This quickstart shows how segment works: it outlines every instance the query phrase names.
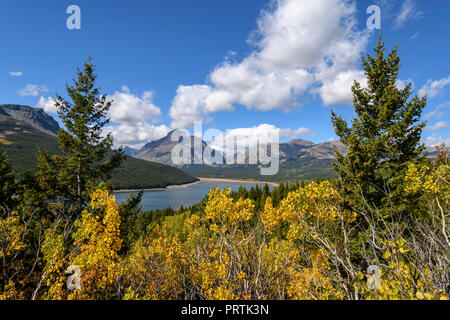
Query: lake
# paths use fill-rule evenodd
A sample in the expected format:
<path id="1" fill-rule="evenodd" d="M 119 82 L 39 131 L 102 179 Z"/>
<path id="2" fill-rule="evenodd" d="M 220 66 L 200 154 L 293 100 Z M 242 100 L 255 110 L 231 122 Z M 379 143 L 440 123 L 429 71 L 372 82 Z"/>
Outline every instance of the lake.
<path id="1" fill-rule="evenodd" d="M 188 185 L 184 187 L 169 189 L 145 191 L 143 194 L 140 206 L 146 211 L 155 210 L 161 210 L 170 207 L 174 209 L 179 209 L 181 206 L 186 207 L 193 205 L 201 201 L 211 188 L 217 188 L 215 187 L 226 188 L 228 185 L 233 191 L 237 191 L 241 185 L 248 189 L 249 189 L 257 183 L 230 183 L 201 183 Z M 115 195 L 117 203 L 119 204 L 127 200 L 130 193 L 128 192 L 116 192 Z M 269 185 L 270 191 L 275 187 Z M 258 184 L 262 187 L 264 184 Z"/>

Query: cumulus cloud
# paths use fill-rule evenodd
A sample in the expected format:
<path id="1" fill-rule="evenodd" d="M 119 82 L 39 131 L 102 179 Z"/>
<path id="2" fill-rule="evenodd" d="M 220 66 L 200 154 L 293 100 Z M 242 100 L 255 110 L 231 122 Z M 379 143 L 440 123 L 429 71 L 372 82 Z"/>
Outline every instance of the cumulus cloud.
<path id="1" fill-rule="evenodd" d="M 252 148 L 262 143 L 266 143 L 270 142 L 270 136 L 278 133 L 280 141 L 287 138 L 293 139 L 299 136 L 306 136 L 310 137 L 314 136 L 314 132 L 311 129 L 302 127 L 296 129 L 286 128 L 281 129 L 271 124 L 260 124 L 260 125 L 247 128 L 239 128 L 228 130 L 225 133 L 221 132 L 210 141 L 209 145 L 213 148 L 219 151 L 228 153 L 241 152 L 248 148 Z M 233 149 L 227 150 L 229 146 L 226 142 L 235 140 L 237 150 L 232 146 Z"/>
<path id="2" fill-rule="evenodd" d="M 230 102 L 231 100 L 230 93 L 225 91 L 214 91 L 209 85 L 200 85 L 184 86 L 182 85 L 177 88 L 177 93 L 172 103 L 169 113 L 173 120 L 171 125 L 175 128 L 186 128 L 192 125 L 194 121 L 201 120 L 206 120 L 205 115 L 215 112 L 222 111 L 233 111 L 234 109 Z"/>
<path id="3" fill-rule="evenodd" d="M 405 0 L 396 19 L 395 18 L 393 29 L 396 30 L 400 29 L 405 26 L 408 21 L 421 19 L 423 15 L 423 12 L 419 11 L 418 10 L 414 1 L 412 0 Z"/>
<path id="4" fill-rule="evenodd" d="M 322 98 L 324 105 L 328 106 L 338 104 L 347 104 L 351 103 L 353 98 L 351 88 L 355 80 L 359 82 L 362 87 L 367 87 L 367 79 L 362 71 L 352 70 L 340 73 L 336 78 L 326 81 L 320 89 L 320 94 Z"/>
<path id="5" fill-rule="evenodd" d="M 19 90 L 19 95 L 22 96 L 37 96 L 41 93 L 46 93 L 50 91 L 46 86 L 42 85 L 31 84 L 27 84 L 24 89 Z"/>
<path id="6" fill-rule="evenodd" d="M 400 80 L 402 79 L 397 79 L 396 82 L 396 87 L 400 90 L 401 90 L 405 89 L 408 84 L 411 84 L 412 91 L 413 90 L 415 89 L 415 85 L 413 80 L 412 79 Z"/>
<path id="7" fill-rule="evenodd" d="M 122 86 L 121 91 L 117 91 L 106 98 L 113 101 L 109 113 L 112 122 L 128 123 L 132 123 L 148 119 L 153 119 L 161 115 L 161 110 L 153 104 L 153 93 L 149 91 L 144 92 L 140 97 L 131 93 L 127 86 Z"/>
<path id="8" fill-rule="evenodd" d="M 170 129 L 170 128 L 164 125 L 157 126 L 141 121 L 143 122 L 131 123 L 122 123 L 115 125 L 111 125 L 104 128 L 104 134 L 111 133 L 113 136 L 115 145 L 120 146 L 129 146 L 135 148 L 141 148 L 145 144 L 151 141 L 157 140 L 167 135 Z"/>
<path id="9" fill-rule="evenodd" d="M 215 68 L 208 77 L 208 84 L 197 84 L 190 86 L 180 86 L 171 106 L 170 115 L 173 120 L 172 127 L 187 127 L 197 120 L 207 119 L 211 113 L 219 111 L 233 111 L 233 105 L 239 104 L 259 111 L 274 110 L 289 110 L 299 107 L 301 97 L 309 93 L 318 93 L 326 104 L 351 102 L 351 84 L 353 79 L 361 80 L 361 74 L 357 68 L 360 54 L 367 44 L 368 33 L 359 31 L 356 26 L 356 8 L 354 3 L 344 0 L 274 0 L 269 9 L 262 12 L 257 22 L 259 27 L 251 34 L 250 40 L 256 48 L 239 62 L 231 62 L 227 59 Z M 340 93 L 337 99 L 331 98 L 335 92 Z"/>
<path id="10" fill-rule="evenodd" d="M 449 111 L 446 109 L 450 107 L 450 101 L 439 105 L 433 110 L 425 114 L 424 117 L 425 120 L 429 120 L 435 118 L 441 118 Z"/>
<path id="11" fill-rule="evenodd" d="M 434 131 L 444 129 L 450 129 L 450 125 L 445 121 L 440 121 L 435 124 L 430 126 L 427 126 L 423 129 L 426 131 Z"/>
<path id="12" fill-rule="evenodd" d="M 423 138 L 422 141 L 425 145 L 427 147 L 434 147 L 439 146 L 443 144 L 447 145 L 445 146 L 450 146 L 450 137 L 444 137 L 434 134 L 434 135 Z"/>
<path id="13" fill-rule="evenodd" d="M 428 97 L 433 98 L 437 96 L 444 87 L 450 84 L 450 75 L 449 77 L 443 78 L 439 80 L 435 80 L 429 79 L 425 85 L 419 90 L 419 96 L 423 96 L 427 95 Z"/>
<path id="14" fill-rule="evenodd" d="M 19 71 L 10 71 L 9 74 L 10 76 L 19 77 L 23 75 L 23 72 Z"/>
<path id="15" fill-rule="evenodd" d="M 56 114 L 58 110 L 55 104 L 56 102 L 56 101 L 53 97 L 49 97 L 45 98 L 42 96 L 41 96 L 36 106 L 36 107 L 41 108 L 46 112 L 52 113 Z"/>
<path id="16" fill-rule="evenodd" d="M 111 125 L 104 128 L 104 134 L 111 133 L 114 138 L 114 142 L 116 146 L 129 146 L 135 148 L 139 148 L 146 143 L 163 137 L 169 132 L 170 128 L 165 125 L 155 125 L 161 115 L 161 110 L 153 102 L 153 91 L 145 91 L 140 96 L 133 93 L 128 86 L 123 85 L 120 91 L 116 91 L 111 95 L 107 96 L 107 100 L 113 100 L 108 114 L 111 120 Z"/>

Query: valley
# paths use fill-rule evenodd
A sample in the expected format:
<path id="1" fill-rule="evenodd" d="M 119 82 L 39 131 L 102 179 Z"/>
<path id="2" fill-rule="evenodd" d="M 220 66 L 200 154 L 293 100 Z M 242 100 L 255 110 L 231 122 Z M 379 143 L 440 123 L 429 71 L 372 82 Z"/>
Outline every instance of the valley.
<path id="1" fill-rule="evenodd" d="M 59 129 L 58 123 L 49 115 L 42 110 L 33 108 L 27 106 L 9 105 L 0 105 L 0 153 L 6 152 L 8 158 L 14 171 L 21 176 L 27 171 L 34 171 L 37 163 L 36 156 L 40 150 L 44 150 L 51 154 L 58 154 L 60 152 L 56 135 Z M 198 179 L 179 169 L 162 164 L 126 156 L 126 161 L 119 167 L 113 171 L 111 179 L 114 188 L 121 189 L 163 188 L 170 185 L 177 185 L 194 182 Z"/>
<path id="2" fill-rule="evenodd" d="M 111 182 L 116 190 L 125 189 L 129 190 L 163 188 L 196 182 L 200 178 L 239 180 L 248 181 L 279 182 L 310 181 L 318 179 L 326 179 L 335 177 L 335 172 L 331 166 L 334 159 L 334 150 L 338 150 L 341 154 L 345 154 L 347 150 L 343 144 L 337 141 L 330 141 L 316 144 L 308 140 L 296 139 L 279 144 L 279 156 L 280 166 L 277 174 L 262 176 L 260 172 L 261 164 L 248 164 L 248 155 L 251 151 L 247 150 L 247 164 L 226 164 L 226 155 L 210 147 L 206 142 L 191 136 L 191 159 L 194 159 L 194 145 L 201 145 L 202 151 L 220 155 L 224 164 L 193 164 L 175 165 L 171 159 L 172 148 L 177 145 L 178 141 L 172 141 L 173 130 L 165 137 L 145 144 L 141 149 L 123 148 L 127 159 L 121 166 L 113 171 Z M 52 154 L 60 153 L 56 135 L 59 129 L 59 125 L 51 116 L 40 109 L 17 105 L 0 105 L 0 153 L 6 152 L 13 168 L 20 175 L 34 168 L 37 162 L 36 157 L 39 150 L 45 150 Z M 437 154 L 431 147 L 425 150 L 431 158 Z"/>

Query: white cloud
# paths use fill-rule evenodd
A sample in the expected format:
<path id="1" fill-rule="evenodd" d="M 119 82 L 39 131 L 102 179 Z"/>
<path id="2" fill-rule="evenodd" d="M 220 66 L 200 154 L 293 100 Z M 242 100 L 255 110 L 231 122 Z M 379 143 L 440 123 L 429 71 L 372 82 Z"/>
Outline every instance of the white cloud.
<path id="1" fill-rule="evenodd" d="M 431 111 L 424 115 L 424 119 L 427 120 L 429 120 L 433 118 L 441 118 L 448 112 L 443 110 L 447 109 L 446 108 L 450 107 L 450 101 L 439 105 L 432 111 Z"/>
<path id="2" fill-rule="evenodd" d="M 56 102 L 56 100 L 54 98 L 50 97 L 45 98 L 42 96 L 41 96 L 36 106 L 36 107 L 41 108 L 46 112 L 52 113 L 56 114 L 58 110 L 55 104 Z"/>
<path id="3" fill-rule="evenodd" d="M 423 15 L 423 12 L 418 11 L 416 7 L 415 2 L 412 0 L 405 0 L 398 15 L 395 20 L 394 23 L 393 30 L 397 30 L 405 26 L 408 21 L 421 19 Z"/>
<path id="4" fill-rule="evenodd" d="M 50 91 L 47 87 L 43 85 L 27 84 L 24 89 L 19 90 L 19 95 L 22 96 L 37 96 L 41 93 L 46 93 Z"/>
<path id="5" fill-rule="evenodd" d="M 23 72 L 19 71 L 15 72 L 17 71 L 10 71 L 9 74 L 10 76 L 19 77 L 23 75 Z"/>
<path id="6" fill-rule="evenodd" d="M 194 121 L 204 120 L 207 114 L 220 111 L 230 111 L 234 110 L 233 106 L 230 104 L 231 98 L 230 93 L 225 91 L 214 91 L 209 85 L 198 85 L 186 86 L 180 85 L 177 89 L 177 93 L 172 103 L 169 113 L 173 120 L 172 123 L 172 127 L 177 128 L 186 128 L 192 125 Z"/>
<path id="7" fill-rule="evenodd" d="M 405 89 L 408 84 L 411 84 L 412 91 L 413 90 L 415 89 L 415 85 L 413 80 L 412 79 L 400 80 L 402 79 L 397 79 L 396 81 L 396 85 L 397 89 L 401 90 Z"/>
<path id="8" fill-rule="evenodd" d="M 246 128 L 238 128 L 229 130 L 225 133 L 222 133 L 215 137 L 208 143 L 212 148 L 222 152 L 232 153 L 236 150 L 225 150 L 226 141 L 233 141 L 227 139 L 235 139 L 237 151 L 241 152 L 248 148 L 252 148 L 256 146 L 260 143 L 269 142 L 263 139 L 269 139 L 270 135 L 278 131 L 280 141 L 287 138 L 293 139 L 299 136 L 306 136 L 310 137 L 314 135 L 314 133 L 311 129 L 302 127 L 295 129 L 288 128 L 280 129 L 273 125 L 264 123 L 257 126 Z"/>
<path id="9" fill-rule="evenodd" d="M 145 143 L 162 138 L 169 132 L 170 128 L 165 125 L 154 125 L 161 114 L 161 110 L 153 104 L 152 100 L 153 96 L 151 91 L 144 92 L 140 97 L 131 93 L 131 90 L 126 86 L 122 86 L 120 91 L 113 92 L 114 94 L 107 96 L 107 100 L 113 100 L 109 113 L 112 123 L 108 126 L 104 128 L 103 134 L 111 133 L 114 138 L 114 142 L 116 146 L 130 146 L 136 148 L 140 148 Z M 41 96 L 36 106 L 43 109 L 47 112 L 53 113 L 57 113 L 57 109 L 55 105 L 55 99 L 51 97 L 46 98 Z"/>
<path id="10" fill-rule="evenodd" d="M 149 91 L 144 92 L 141 97 L 132 94 L 127 86 L 122 86 L 120 93 L 117 91 L 106 99 L 113 100 L 109 113 L 112 122 L 131 123 L 152 119 L 152 120 L 161 115 L 161 110 L 153 104 L 152 97 L 153 99 L 153 93 Z"/>
<path id="11" fill-rule="evenodd" d="M 442 129 L 450 129 L 450 125 L 445 121 L 440 121 L 433 125 L 425 127 L 424 130 L 427 131 L 434 131 Z"/>
<path id="12" fill-rule="evenodd" d="M 354 3 L 346 0 L 274 0 L 269 10 L 263 11 L 258 21 L 258 29 L 250 35 L 250 40 L 255 46 L 254 50 L 240 62 L 230 62 L 227 58 L 222 64 L 218 65 L 208 77 L 208 83 L 203 85 L 179 86 L 170 111 L 174 127 L 188 127 L 196 120 L 207 119 L 210 113 L 221 111 L 233 111 L 233 104 L 241 104 L 248 108 L 262 111 L 271 110 L 287 110 L 299 107 L 301 98 L 308 93 L 316 94 L 319 85 L 328 84 L 318 92 L 325 103 L 332 103 L 332 91 L 341 93 L 338 100 L 348 102 L 351 84 L 347 87 L 348 81 L 344 81 L 351 74 L 358 74 L 357 66 L 360 58 L 360 54 L 367 44 L 368 31 L 361 32 L 357 29 L 356 8 Z"/>
<path id="13" fill-rule="evenodd" d="M 409 39 L 409 40 L 413 40 L 419 37 L 419 33 L 417 31 L 416 33 L 412 35 Z"/>
<path id="14" fill-rule="evenodd" d="M 123 123 L 116 125 L 111 125 L 104 128 L 104 133 L 112 133 L 114 138 L 114 142 L 116 146 L 129 146 L 135 148 L 141 148 L 145 144 L 151 141 L 159 139 L 167 135 L 170 130 L 170 128 L 164 125 L 157 126 L 150 124 L 146 122 L 138 122 L 136 123 Z"/>
<path id="15" fill-rule="evenodd" d="M 450 137 L 444 137 L 434 134 L 434 135 L 423 138 L 422 141 L 425 145 L 427 147 L 434 147 L 439 146 L 444 143 L 446 146 L 450 146 Z"/>
<path id="16" fill-rule="evenodd" d="M 228 104 L 237 103 L 262 111 L 272 110 L 276 109 L 281 110 L 287 110 L 295 107 L 295 100 L 298 95 L 305 93 L 308 88 L 313 82 L 313 77 L 309 72 L 301 68 L 297 68 L 286 70 L 274 69 L 267 72 L 261 70 L 258 65 L 262 66 L 264 62 L 258 61 L 251 57 L 238 64 L 225 63 L 214 70 L 210 77 L 211 81 L 215 84 L 215 88 L 212 92 L 226 92 L 229 99 L 225 102 Z"/>
<path id="17" fill-rule="evenodd" d="M 113 100 L 108 114 L 111 120 L 111 125 L 104 128 L 104 134 L 111 133 L 114 138 L 114 142 L 116 146 L 129 146 L 135 148 L 139 148 L 146 143 L 163 137 L 169 132 L 170 128 L 165 125 L 154 125 L 161 115 L 161 110 L 153 102 L 153 92 L 147 90 L 140 96 L 133 94 L 128 86 L 122 85 L 120 91 L 116 91 L 111 95 L 107 96 L 107 100 Z"/>
<path id="18" fill-rule="evenodd" d="M 130 90 L 128 86 L 124 85 L 121 86 L 121 91 L 125 93 L 130 93 Z"/>
<path id="19" fill-rule="evenodd" d="M 344 72 L 340 73 L 336 78 L 326 81 L 320 89 L 320 94 L 325 105 L 328 106 L 336 104 L 352 104 L 353 98 L 351 88 L 355 80 L 359 82 L 362 87 L 367 87 L 367 79 L 362 71 L 354 70 Z"/>
<path id="20" fill-rule="evenodd" d="M 233 50 L 228 50 L 225 56 L 225 59 L 231 59 L 233 57 L 237 55 L 237 52 Z"/>
<path id="21" fill-rule="evenodd" d="M 425 85 L 419 90 L 419 95 L 421 96 L 425 96 L 426 94 L 429 98 L 433 98 L 436 97 L 445 86 L 450 85 L 450 75 L 449 77 L 440 79 L 441 80 L 435 80 L 429 79 Z"/>

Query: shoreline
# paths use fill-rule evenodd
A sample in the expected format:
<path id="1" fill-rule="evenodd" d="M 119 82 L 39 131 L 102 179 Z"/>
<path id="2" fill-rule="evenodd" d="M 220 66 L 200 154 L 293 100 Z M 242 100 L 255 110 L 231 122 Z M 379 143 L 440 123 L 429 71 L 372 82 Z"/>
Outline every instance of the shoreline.
<path id="1" fill-rule="evenodd" d="M 170 185 L 163 188 L 159 187 L 155 188 L 131 189 L 125 189 L 113 190 L 114 193 L 121 193 L 145 191 L 160 191 L 172 189 L 185 188 L 192 185 L 199 184 L 209 183 L 220 184 L 224 183 L 239 184 L 248 184 L 263 185 L 267 184 L 267 185 L 276 187 L 280 185 L 278 183 L 250 180 L 241 180 L 225 178 L 205 178 L 197 177 L 198 181 L 177 185 Z"/>
<path id="2" fill-rule="evenodd" d="M 275 187 L 279 186 L 279 184 L 274 182 L 269 182 L 253 180 L 244 180 L 225 178 L 202 178 L 198 177 L 197 179 L 200 179 L 199 183 L 228 183 L 239 184 L 239 183 L 243 184 L 247 184 L 264 185 L 266 184 L 270 186 L 275 186 Z"/>

